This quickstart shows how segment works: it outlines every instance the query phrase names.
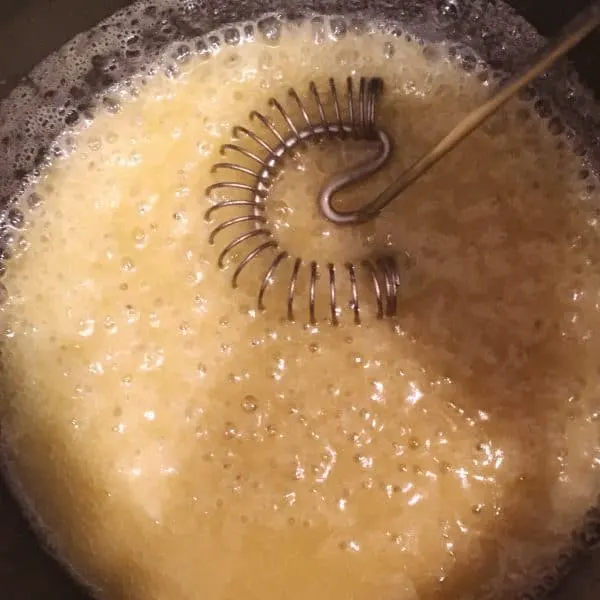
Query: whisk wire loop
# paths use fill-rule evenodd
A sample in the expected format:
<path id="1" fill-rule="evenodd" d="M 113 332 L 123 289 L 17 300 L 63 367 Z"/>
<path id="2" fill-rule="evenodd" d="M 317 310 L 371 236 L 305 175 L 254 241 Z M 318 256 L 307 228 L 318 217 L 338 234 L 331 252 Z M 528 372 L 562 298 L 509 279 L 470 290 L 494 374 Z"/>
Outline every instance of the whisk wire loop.
<path id="1" fill-rule="evenodd" d="M 281 124 L 256 110 L 250 112 L 250 120 L 263 128 L 266 134 L 239 125 L 233 128 L 234 141 L 220 147 L 221 154 L 229 158 L 214 165 L 211 171 L 218 175 L 225 172 L 237 173 L 251 179 L 246 182 L 230 179 L 220 180 L 208 186 L 206 193 L 214 203 L 206 212 L 206 220 L 212 220 L 218 212 L 228 208 L 247 209 L 249 214 L 232 216 L 217 224 L 210 233 L 209 242 L 213 245 L 217 235 L 227 229 L 243 226 L 247 229 L 235 234 L 220 252 L 217 262 L 220 268 L 225 268 L 228 257 L 245 244 L 257 240 L 246 255 L 238 259 L 232 278 L 232 287 L 237 287 L 240 275 L 250 263 L 268 252 L 274 253 L 259 284 L 258 309 L 266 310 L 265 298 L 267 290 L 276 282 L 276 276 L 284 262 L 291 260 L 293 265 L 287 288 L 287 319 L 295 320 L 300 274 L 304 264 L 308 265 L 308 317 L 311 324 L 317 323 L 317 302 L 321 268 L 317 260 L 306 261 L 282 248 L 264 214 L 274 179 L 286 155 L 292 155 L 297 147 L 305 142 L 336 138 L 378 141 L 378 154 L 368 160 L 332 177 L 324 187 L 318 200 L 323 213 L 323 198 L 328 200 L 341 189 L 371 175 L 384 165 L 391 153 L 391 139 L 376 124 L 377 101 L 383 90 L 383 81 L 378 78 L 360 78 L 357 93 L 351 76 L 346 79 L 344 104 L 333 77 L 328 79 L 328 94 L 320 94 L 315 82 L 310 81 L 307 99 L 303 99 L 293 87 L 288 93 L 292 108 L 288 108 L 275 98 L 269 98 L 268 105 L 279 115 Z M 379 319 L 396 314 L 399 274 L 395 258 L 386 256 L 357 263 L 346 263 L 350 295 L 348 304 L 356 324 L 361 324 L 362 288 L 372 287 L 377 305 L 375 316 Z M 339 280 L 335 264 L 327 261 L 324 271 L 328 288 L 327 301 L 330 324 L 338 325 L 342 308 L 339 304 Z M 235 155 L 259 166 L 257 170 L 234 159 Z M 359 284 L 358 267 L 366 271 L 367 277 Z M 233 192 L 249 194 L 243 199 L 230 197 Z M 212 197 L 215 192 L 220 193 L 218 198 Z"/>

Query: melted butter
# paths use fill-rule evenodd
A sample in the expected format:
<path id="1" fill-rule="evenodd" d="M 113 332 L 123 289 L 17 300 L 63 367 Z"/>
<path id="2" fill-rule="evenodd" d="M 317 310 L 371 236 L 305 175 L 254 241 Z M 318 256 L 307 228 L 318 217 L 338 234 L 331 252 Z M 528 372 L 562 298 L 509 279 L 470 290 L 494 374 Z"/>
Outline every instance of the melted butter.
<path id="1" fill-rule="evenodd" d="M 156 74 L 132 98 L 123 93 L 118 112 L 99 112 L 90 126 L 71 135 L 72 154 L 48 168 L 34 190 L 45 202 L 28 224 L 29 249 L 11 262 L 5 282 L 10 297 L 3 310 L 5 380 L 12 392 L 3 399 L 4 434 L 22 491 L 61 556 L 106 599 L 335 599 L 512 597 L 531 574 L 549 570 L 598 491 L 598 311 L 599 253 L 596 226 L 579 161 L 526 104 L 515 101 L 456 150 L 372 224 L 341 230 L 321 220 L 313 199 L 328 175 L 354 162 L 364 148 L 338 144 L 307 148 L 278 177 L 269 211 L 283 244 L 308 257 L 329 256 L 336 261 L 359 258 L 378 248 L 410 256 L 413 266 L 403 284 L 400 316 L 394 323 L 306 327 L 253 311 L 257 286 L 248 273 L 234 293 L 215 263 L 219 248 L 208 246 L 204 192 L 221 144 L 252 109 L 263 110 L 270 95 L 283 98 L 290 83 L 305 94 L 311 78 L 324 90 L 329 76 L 381 75 L 387 84 L 379 119 L 398 145 L 390 167 L 348 193 L 344 201 L 358 203 L 388 182 L 486 94 L 480 80 L 413 42 L 376 35 L 313 44 L 308 27 L 286 32 L 277 47 L 257 43 L 223 50 L 210 60 L 191 59 L 176 78 Z M 284 291 L 272 290 L 267 303 L 285 310 Z"/>

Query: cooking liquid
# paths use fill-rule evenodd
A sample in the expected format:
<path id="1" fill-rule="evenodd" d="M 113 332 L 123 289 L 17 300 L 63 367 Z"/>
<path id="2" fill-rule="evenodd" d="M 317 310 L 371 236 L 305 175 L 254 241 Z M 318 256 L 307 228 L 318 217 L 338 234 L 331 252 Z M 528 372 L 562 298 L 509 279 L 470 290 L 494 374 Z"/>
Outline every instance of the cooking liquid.
<path id="1" fill-rule="evenodd" d="M 515 99 L 372 223 L 342 230 L 323 220 L 316 208 L 315 195 L 330 175 L 365 155 L 362 145 L 327 141 L 301 150 L 279 175 L 267 211 L 282 244 L 308 259 L 354 260 L 376 253 L 396 254 L 405 265 L 398 319 L 355 327 L 345 299 L 340 328 L 321 322 L 315 327 L 285 322 L 285 285 L 269 290 L 265 316 L 254 311 L 261 262 L 242 277 L 235 293 L 215 261 L 226 235 L 210 247 L 204 193 L 220 148 L 253 109 L 269 114 L 268 97 L 284 100 L 291 84 L 306 98 L 310 79 L 324 92 L 331 75 L 341 84 L 348 75 L 382 76 L 386 82 L 379 122 L 396 142 L 391 165 L 344 196 L 349 206 L 369 199 L 488 93 L 481 71 L 466 73 L 449 59 L 444 48 L 379 34 L 320 37 L 307 25 L 286 28 L 277 43 L 262 40 L 222 49 L 208 60 L 195 55 L 173 72 L 135 81 L 136 92 L 119 89 L 88 126 L 76 129 L 62 140 L 65 156 L 56 159 L 25 196 L 39 200 L 27 215 L 26 234 L 3 279 L 8 297 L 3 307 L 3 434 L 20 491 L 59 555 L 105 599 L 295 600 L 509 598 L 552 569 L 599 490 L 598 367 L 600 320 L 596 184 L 560 134 L 560 122 L 537 117 L 532 104 Z"/>

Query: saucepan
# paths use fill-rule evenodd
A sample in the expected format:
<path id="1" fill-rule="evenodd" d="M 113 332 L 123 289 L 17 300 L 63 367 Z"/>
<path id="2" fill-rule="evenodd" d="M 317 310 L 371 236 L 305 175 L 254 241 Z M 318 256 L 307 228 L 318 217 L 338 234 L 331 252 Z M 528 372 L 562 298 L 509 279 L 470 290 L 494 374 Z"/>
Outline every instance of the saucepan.
<path id="1" fill-rule="evenodd" d="M 509 25 L 496 18 L 497 0 L 191 0 L 147 2 L 147 22 L 134 25 L 140 29 L 137 41 L 143 51 L 124 50 L 118 36 L 113 36 L 90 64 L 65 60 L 59 49 L 67 43 L 83 54 L 86 47 L 127 20 L 128 0 L 3 0 L 0 9 L 0 94 L 14 104 L 22 93 L 22 101 L 28 108 L 8 136 L 0 141 L 0 177 L 3 181 L 0 218 L 6 218 L 4 208 L 12 195 L 18 193 L 19 180 L 38 167 L 52 141 L 62 129 L 83 117 L 95 98 L 102 90 L 139 69 L 144 56 L 155 54 L 165 43 L 178 39 L 198 38 L 229 23 L 256 19 L 268 12 L 296 18 L 313 13 L 360 14 L 410 23 L 425 34 L 439 35 L 440 29 L 445 36 L 467 42 L 496 69 L 512 72 L 542 44 L 544 37 L 552 35 L 586 4 L 586 0 L 508 0 L 514 12 Z M 84 600 L 91 597 L 44 548 L 6 485 L 0 483 L 0 597 L 15 600 Z M 535 85 L 553 95 L 553 100 L 584 134 L 583 138 L 591 156 L 600 157 L 600 121 L 580 121 L 572 76 L 564 76 L 572 68 L 586 87 L 592 90 L 600 102 L 600 32 L 595 32 L 570 55 L 571 66 L 561 65 Z M 590 600 L 600 597 L 600 526 L 586 532 L 582 551 L 563 569 L 561 578 L 549 593 L 552 598 Z M 19 126 L 24 131 L 33 112 L 41 107 L 55 115 L 37 134 L 35 152 L 19 133 Z M 120 17 L 110 20 L 93 34 L 73 37 L 93 27 L 117 11 L 122 11 Z M 427 28 L 432 8 L 441 16 L 435 33 Z M 39 88 L 40 72 L 54 85 L 53 90 Z M 17 155 L 22 173 L 12 172 Z M 45 58 L 57 51 L 58 55 L 48 62 Z"/>

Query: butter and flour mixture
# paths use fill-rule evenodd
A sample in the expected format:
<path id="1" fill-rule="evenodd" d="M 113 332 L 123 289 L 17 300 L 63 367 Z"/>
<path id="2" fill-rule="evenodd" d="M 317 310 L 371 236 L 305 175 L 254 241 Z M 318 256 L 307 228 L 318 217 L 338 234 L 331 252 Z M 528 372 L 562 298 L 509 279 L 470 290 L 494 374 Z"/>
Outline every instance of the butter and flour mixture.
<path id="1" fill-rule="evenodd" d="M 376 33 L 315 40 L 310 26 L 286 27 L 276 44 L 263 40 L 223 47 L 210 58 L 194 53 L 173 72 L 161 71 L 115 91 L 86 126 L 75 127 L 62 141 L 64 149 L 29 190 L 24 238 L 8 265 L 2 311 L 3 433 L 20 491 L 62 559 L 107 600 L 352 600 L 516 598 L 533 576 L 550 572 L 599 491 L 600 252 L 595 182 L 560 133 L 558 122 L 538 117 L 532 103 L 515 99 L 372 223 L 342 231 L 321 218 L 316 208 L 315 195 L 330 175 L 355 160 L 361 149 L 327 142 L 299 150 L 277 179 L 267 212 L 282 240 L 307 256 L 359 257 L 375 248 L 407 258 L 397 320 L 310 326 L 255 311 L 256 283 L 248 272 L 234 292 L 215 262 L 220 248 L 208 245 L 205 188 L 215 180 L 210 171 L 234 125 L 246 123 L 251 110 L 264 110 L 269 97 L 284 98 L 290 85 L 307 95 L 310 80 L 326 91 L 329 77 L 380 76 L 386 84 L 378 120 L 395 141 L 394 156 L 385 170 L 347 193 L 360 201 L 386 185 L 487 94 L 486 80 L 479 71 L 465 72 L 450 59 L 444 47 Z M 285 294 L 273 290 L 268 305 L 285 307 Z"/>

